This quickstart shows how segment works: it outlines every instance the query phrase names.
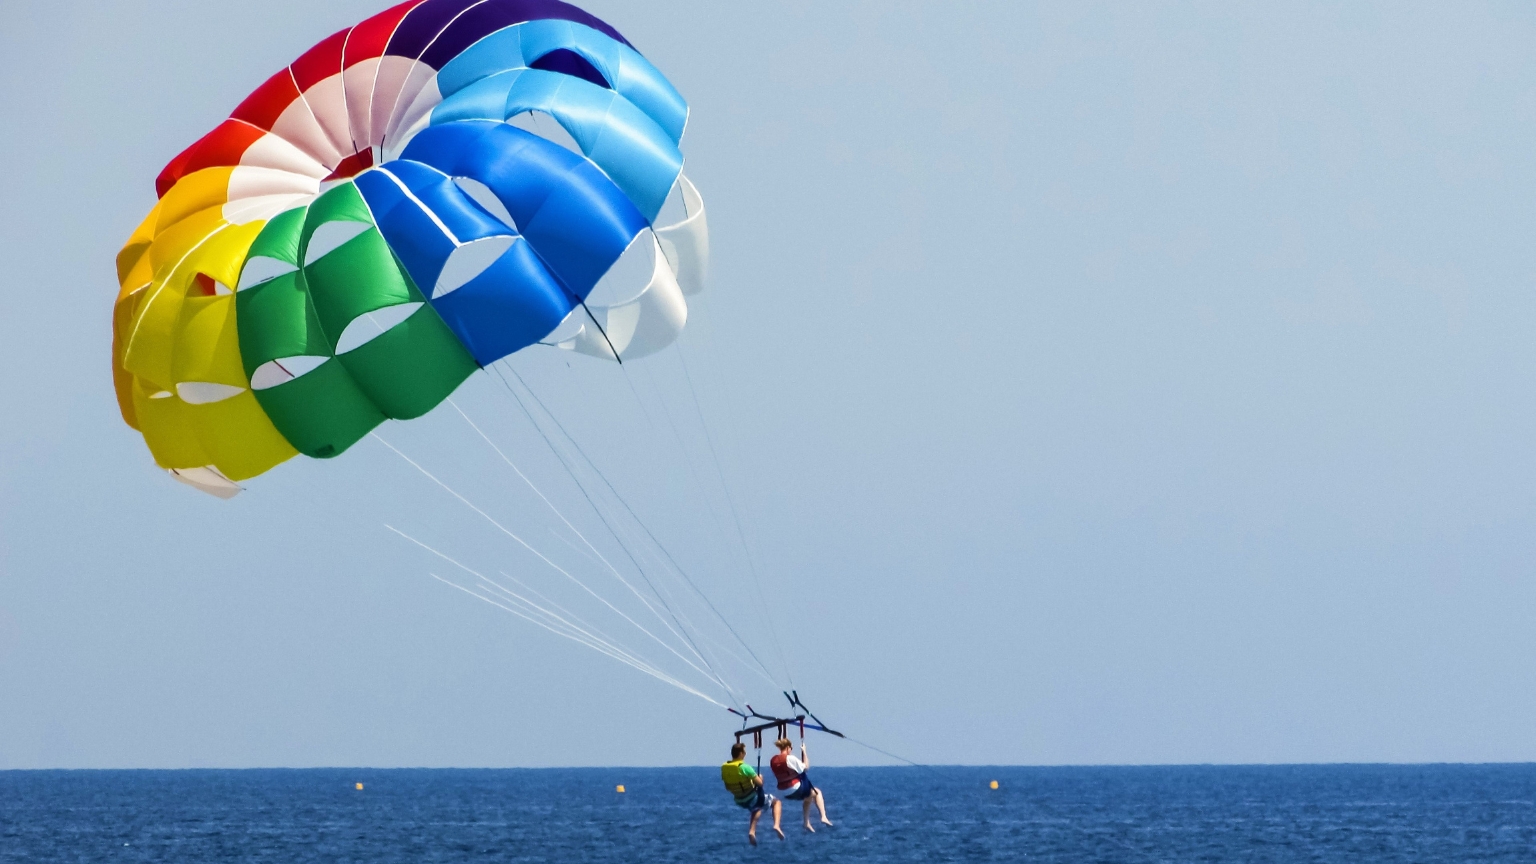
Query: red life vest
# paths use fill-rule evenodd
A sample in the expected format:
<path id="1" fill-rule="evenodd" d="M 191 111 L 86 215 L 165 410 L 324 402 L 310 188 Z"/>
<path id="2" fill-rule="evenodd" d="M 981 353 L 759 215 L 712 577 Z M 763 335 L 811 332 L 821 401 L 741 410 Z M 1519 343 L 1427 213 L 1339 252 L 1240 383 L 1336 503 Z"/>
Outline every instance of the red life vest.
<path id="1" fill-rule="evenodd" d="M 796 785 L 799 780 L 800 775 L 790 769 L 785 754 L 774 755 L 770 760 L 770 767 L 777 780 L 777 785 L 780 790 L 788 789 Z"/>

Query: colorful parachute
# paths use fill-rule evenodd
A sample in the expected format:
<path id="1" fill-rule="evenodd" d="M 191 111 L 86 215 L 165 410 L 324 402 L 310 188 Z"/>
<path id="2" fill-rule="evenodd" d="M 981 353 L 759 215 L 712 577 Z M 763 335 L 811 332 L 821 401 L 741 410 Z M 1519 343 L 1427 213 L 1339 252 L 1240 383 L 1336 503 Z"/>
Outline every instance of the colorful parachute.
<path id="1" fill-rule="evenodd" d="M 218 127 L 176 157 L 157 178 L 158 202 L 117 257 L 120 290 L 114 312 L 113 369 L 123 419 L 142 433 L 157 463 L 184 482 L 225 498 L 240 490 L 237 484 L 298 454 L 327 459 L 344 451 L 384 420 L 416 418 L 432 409 L 478 368 L 539 342 L 620 361 L 654 352 L 673 342 L 687 319 L 685 296 L 701 291 L 708 252 L 702 200 L 683 172 L 679 146 L 688 116 L 687 104 L 667 80 L 611 27 L 573 6 L 553 0 L 410 0 L 324 40 L 258 88 Z"/>

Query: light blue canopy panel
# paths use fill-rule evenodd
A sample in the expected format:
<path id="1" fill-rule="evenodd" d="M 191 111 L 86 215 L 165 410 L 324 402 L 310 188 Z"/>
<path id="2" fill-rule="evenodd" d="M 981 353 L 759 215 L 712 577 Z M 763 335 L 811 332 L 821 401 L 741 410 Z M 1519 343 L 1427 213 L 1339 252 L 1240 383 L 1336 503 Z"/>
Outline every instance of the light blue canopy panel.
<path id="1" fill-rule="evenodd" d="M 508 27 L 483 37 L 445 65 L 437 75 L 438 90 L 445 99 L 489 75 L 530 67 L 551 52 L 566 50 L 580 55 L 598 71 L 612 89 L 652 119 L 675 144 L 680 143 L 688 117 L 688 106 L 683 98 L 659 70 L 632 48 L 590 27 L 565 20 L 539 20 Z"/>
<path id="2" fill-rule="evenodd" d="M 650 117 L 618 93 L 568 75 L 536 69 L 524 69 L 497 73 L 467 86 L 447 98 L 431 112 L 430 123 L 433 127 L 468 120 L 505 121 L 523 112 L 536 111 L 551 114 L 570 135 L 584 154 L 623 191 L 647 222 L 654 222 L 683 167 L 683 157 L 675 141 Z"/>

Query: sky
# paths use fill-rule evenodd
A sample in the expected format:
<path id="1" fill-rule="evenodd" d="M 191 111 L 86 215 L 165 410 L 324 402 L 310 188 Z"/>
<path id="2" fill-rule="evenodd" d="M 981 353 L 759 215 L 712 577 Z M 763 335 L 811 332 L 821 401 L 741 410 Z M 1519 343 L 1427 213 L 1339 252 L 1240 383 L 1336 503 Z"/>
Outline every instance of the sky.
<path id="1" fill-rule="evenodd" d="M 767 660 L 822 718 L 862 742 L 925 764 L 1113 764 L 1536 760 L 1536 457 L 1536 344 L 1536 175 L 1529 143 L 1536 138 L 1536 11 L 1521 3 L 1086 3 L 593 0 L 586 4 L 661 68 L 692 106 L 684 150 L 711 221 L 711 282 L 680 349 L 623 371 L 553 352 L 513 361 Z M 0 161 L 7 166 L 0 243 L 8 302 L 0 330 L 0 704 L 0 769 L 121 767 L 701 765 L 720 761 L 735 724 L 723 710 L 452 590 L 444 564 L 386 529 L 391 524 L 476 567 L 530 580 L 552 577 L 500 533 L 373 440 L 329 461 L 295 460 L 223 503 L 168 480 L 118 414 L 108 370 L 115 253 L 154 202 L 154 174 L 266 78 L 319 39 L 380 9 L 366 0 L 122 3 L 18 0 L 0 37 Z M 546 514 L 447 408 L 380 433 L 538 546 L 559 548 Z M 580 512 L 575 490 L 490 375 L 478 375 L 457 397 L 566 514 Z M 817 739 L 822 764 L 889 762 L 857 744 Z M 783 700 L 761 680 L 741 685 L 765 711 Z"/>

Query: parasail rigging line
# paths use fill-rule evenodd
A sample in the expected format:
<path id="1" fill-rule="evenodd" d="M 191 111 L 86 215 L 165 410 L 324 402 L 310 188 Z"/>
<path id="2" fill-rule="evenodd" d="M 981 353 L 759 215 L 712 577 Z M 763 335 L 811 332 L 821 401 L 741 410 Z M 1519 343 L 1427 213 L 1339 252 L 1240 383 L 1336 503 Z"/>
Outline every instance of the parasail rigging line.
<path id="1" fill-rule="evenodd" d="M 712 433 L 703 413 L 680 340 L 675 346 L 684 377 L 722 490 L 725 496 L 735 533 L 746 559 L 761 612 L 761 616 L 766 624 L 786 677 L 793 690 L 794 682 L 791 670 L 775 625 L 762 586 L 760 573 L 750 545 L 746 540 L 739 509 L 736 505 L 715 447 Z"/>
<path id="2" fill-rule="evenodd" d="M 504 594 L 525 608 L 512 611 L 549 629 L 651 674 L 675 680 L 610 637 L 594 628 L 590 631 L 565 620 L 488 578 L 449 556 L 390 525 L 386 525 L 390 530 L 456 567 L 474 576 L 500 594 Z M 450 582 L 461 589 L 483 600 L 491 601 L 474 590 Z M 529 608 L 541 615 L 543 620 L 530 617 Z M 449 581 L 433 575 L 441 581 Z M 549 623 L 555 621 L 559 626 Z"/>
<path id="3" fill-rule="evenodd" d="M 463 566 L 456 561 L 444 554 L 423 543 L 415 538 L 410 537 L 400 530 L 396 529 L 392 526 L 390 526 L 390 530 L 395 530 L 395 532 L 411 541 L 412 541 L 422 547 L 422 549 L 426 549 L 433 553 L 443 560 L 448 561 L 456 566 L 460 567 L 465 570 L 465 572 L 471 573 L 481 580 L 491 584 L 495 585 L 492 580 L 489 580 L 482 575 L 483 574 L 476 571 Z M 656 636 L 646 630 L 642 627 L 637 624 L 626 615 L 615 608 L 614 611 L 620 614 L 618 615 L 624 616 L 625 620 L 630 621 L 630 623 L 646 635 L 650 636 L 660 644 L 665 647 L 679 657 L 684 663 L 688 663 L 688 659 L 678 653 L 664 642 L 665 641 L 656 640 Z M 597 636 L 592 633 L 585 633 L 585 636 L 587 636 L 588 640 L 604 641 L 610 649 L 616 650 L 620 650 L 630 656 L 631 660 L 636 660 L 636 658 L 630 650 L 624 649 L 620 649 L 615 642 L 614 644 L 610 637 L 611 636 Z M 526 605 L 524 606 L 529 606 L 546 616 L 551 616 L 551 618 L 556 618 L 556 620 L 559 620 L 559 616 L 549 612 L 547 609 L 541 609 L 538 604 L 532 603 L 525 598 L 521 598 L 521 596 L 517 599 Z M 689 663 L 688 666 L 692 666 L 695 671 L 700 673 L 700 675 L 705 675 L 705 678 L 710 678 L 710 676 L 701 669 L 693 664 Z M 594 643 L 594 647 L 602 652 L 607 653 L 611 653 L 605 650 L 595 644 Z M 514 593 L 512 592 L 507 592 L 504 586 L 495 586 L 503 592 L 508 593 Z M 577 585 L 585 588 L 585 586 L 582 586 L 581 581 L 572 579 L 576 582 Z M 571 626 L 571 624 L 566 621 L 562 621 L 560 622 L 566 626 Z M 567 577 L 570 577 L 570 573 L 567 573 Z M 648 663 L 644 666 L 651 666 Z M 587 593 L 591 593 L 589 588 Z M 599 600 L 602 600 L 601 596 L 599 596 Z M 577 640 L 580 641 L 588 641 L 586 640 Z M 609 605 L 611 610 L 611 604 L 607 604 Z M 557 566 L 556 569 L 560 569 Z"/>
<path id="4" fill-rule="evenodd" d="M 594 627 L 586 629 L 555 615 L 489 579 L 480 573 L 414 537 L 386 523 L 386 528 L 439 558 L 466 572 L 500 592 L 509 595 L 514 601 L 534 610 L 547 619 L 555 621 L 562 626 L 555 628 L 544 621 L 540 623 L 563 634 L 580 634 L 578 640 L 613 657 L 621 655 L 634 663 L 653 669 L 657 668 Z M 472 589 L 464 589 L 478 596 Z"/>
<path id="5" fill-rule="evenodd" d="M 469 426 L 498 456 L 539 498 L 586 546 L 601 562 L 604 567 L 622 584 L 675 636 L 685 643 L 697 659 L 707 667 L 707 674 L 729 693 L 731 689 L 723 680 L 708 659 L 703 656 L 692 638 L 677 628 L 686 630 L 664 598 L 659 593 L 637 561 L 636 568 L 677 625 L 676 629 L 651 604 L 601 553 L 586 537 L 522 471 L 505 453 L 468 415 L 451 397 L 446 400 Z"/>
<path id="6" fill-rule="evenodd" d="M 779 683 L 752 661 L 738 653 L 729 646 L 711 636 L 709 630 L 699 627 L 685 616 L 683 620 L 692 627 L 694 635 L 702 642 L 706 643 L 717 651 L 729 657 L 772 686 L 778 689 Z M 636 540 L 632 540 L 640 548 L 641 554 L 661 567 L 663 572 L 672 575 L 667 569 L 667 564 L 659 555 L 643 542 Z M 633 536 L 626 528 L 624 536 Z M 669 590 L 668 597 L 672 596 Z"/>
<path id="7" fill-rule="evenodd" d="M 557 531 L 554 527 L 548 529 L 551 536 L 555 537 L 574 551 L 586 558 L 594 564 L 601 564 L 601 562 L 588 551 L 579 546 L 564 535 Z"/>
<path id="8" fill-rule="evenodd" d="M 703 642 L 708 643 L 711 647 L 735 661 L 772 686 L 780 686 L 754 663 L 711 636 L 707 630 L 693 625 L 696 637 Z M 550 533 L 575 552 L 582 555 L 595 563 L 599 563 L 591 555 L 551 527 Z M 722 683 L 729 687 L 734 698 L 742 696 L 741 692 L 722 679 Z M 737 699 L 740 708 L 742 703 Z M 508 574 L 502 573 L 510 578 Z"/>
<path id="9" fill-rule="evenodd" d="M 698 627 L 684 615 L 685 622 L 692 626 L 697 637 L 733 659 L 772 686 L 777 688 L 781 685 L 752 661 L 742 656 L 709 634 L 708 630 Z M 642 540 L 633 539 L 633 533 L 626 528 L 623 534 L 638 546 L 643 557 L 656 563 L 666 575 L 671 575 L 666 560 Z M 565 543 L 575 548 L 568 539 Z"/>
<path id="10" fill-rule="evenodd" d="M 481 599 L 490 602 L 561 635 L 583 644 L 627 664 L 674 684 L 681 684 L 676 679 L 603 636 L 583 630 L 541 608 L 513 592 L 501 589 L 517 602 L 540 613 L 548 620 L 541 620 L 531 617 L 526 609 L 512 609 L 497 601 L 431 573 L 435 578 Z M 495 585 L 492 581 L 470 568 L 422 542 L 386 524 L 389 529 L 488 584 Z M 557 627 L 549 623 L 551 619 L 562 626 Z"/>
<path id="11" fill-rule="evenodd" d="M 502 595 L 569 629 L 601 642 L 638 660 L 639 656 L 607 634 L 525 584 L 503 572 L 498 571 L 500 575 L 517 583 L 520 587 L 560 613 L 554 612 L 482 574 L 478 574 L 484 585 L 494 593 Z M 645 663 L 651 667 L 655 664 Z"/>
<path id="12" fill-rule="evenodd" d="M 575 484 L 588 504 L 623 551 L 632 564 L 662 601 L 669 613 L 676 614 L 650 579 L 631 545 L 638 545 L 643 556 L 646 544 L 636 542 L 617 520 L 612 520 L 578 475 L 574 462 L 567 457 L 534 416 L 527 405 L 511 386 L 501 369 L 497 367 L 496 371 L 507 393 L 511 397 Z M 549 420 L 554 424 L 591 471 L 597 475 L 628 514 L 643 529 L 647 529 L 644 524 L 617 492 L 613 485 L 579 445 L 526 381 L 514 370 L 510 370 Z M 718 611 L 711 606 L 711 611 L 719 616 Z M 697 586 L 691 586 L 699 594 Z M 651 423 L 648 413 L 646 422 Z"/>
<path id="13" fill-rule="evenodd" d="M 729 528 L 716 509 L 713 495 L 701 478 L 692 458 L 692 451 L 683 440 L 679 427 L 665 396 L 648 366 L 643 366 L 645 380 L 659 405 L 690 477 L 709 510 L 726 546 L 732 550 L 732 557 L 735 557 L 735 548 L 731 542 Z M 771 621 L 766 615 L 764 595 L 752 570 L 754 591 L 758 602 L 753 608 L 754 615 L 762 626 L 769 631 L 785 675 L 793 687 L 793 681 Z M 624 374 L 637 403 L 643 413 L 650 419 L 650 411 L 628 372 L 624 369 Z M 656 434 L 661 435 L 653 421 L 652 429 Z M 740 567 L 739 561 L 732 566 Z M 774 680 L 775 688 L 780 685 Z M 752 562 L 748 559 L 749 568 Z"/>
<path id="14" fill-rule="evenodd" d="M 612 483 L 527 382 L 508 363 L 508 369 L 524 388 L 535 403 L 560 432 L 564 439 L 579 456 L 586 465 L 603 483 L 607 490 L 662 554 L 671 567 L 709 608 L 714 615 L 752 657 L 769 680 L 777 685 L 750 647 L 709 598 L 692 579 L 617 490 Z M 576 472 L 574 465 L 569 462 L 504 376 L 498 367 L 497 372 L 508 392 L 544 439 L 546 444 L 557 457 L 597 513 L 618 540 L 619 531 L 610 524 Z M 643 403 L 635 392 L 638 403 L 654 431 L 655 425 Z M 634 562 L 634 554 L 625 546 L 626 552 Z"/>
<path id="15" fill-rule="evenodd" d="M 598 629 L 552 599 L 547 597 L 525 582 L 504 571 L 498 571 L 499 575 L 513 582 L 521 589 L 527 592 L 580 625 L 598 634 L 610 639 Z M 740 704 L 741 693 L 717 675 L 714 680 L 722 687 L 727 697 Z M 487 577 L 481 577 L 497 590 L 515 597 L 519 596 Z M 700 633 L 702 637 L 708 639 L 706 634 Z M 524 602 L 529 602 L 524 598 L 518 598 Z"/>
<path id="16" fill-rule="evenodd" d="M 762 612 L 761 616 L 768 628 L 781 664 L 793 690 L 794 684 L 791 668 L 774 624 L 774 619 L 763 590 L 755 556 L 746 540 L 739 512 L 725 474 L 710 425 L 706 419 L 691 369 L 687 361 L 683 335 L 679 335 L 676 346 L 679 361 L 699 423 L 704 435 L 721 489 L 724 493 L 739 546 L 746 559 Z M 706 293 L 698 296 L 699 308 L 695 326 L 689 329 L 688 334 L 701 343 L 706 359 L 704 368 L 717 373 L 717 365 L 707 361 L 715 355 L 713 316 L 710 310 L 710 295 Z"/>
<path id="17" fill-rule="evenodd" d="M 678 425 L 665 396 L 648 367 L 643 367 L 646 373 L 645 380 L 667 422 L 667 426 L 677 447 L 700 498 L 704 500 L 727 548 L 731 549 L 733 558 L 737 558 L 732 564 L 739 572 L 742 568 L 725 523 L 715 507 L 713 498 L 694 466 L 690 448 L 684 442 Z M 754 583 L 754 591 L 758 602 L 752 606 L 753 613 L 760 625 L 772 633 L 771 623 L 765 615 L 762 592 Z M 630 387 L 641 410 L 649 415 L 649 410 L 632 381 Z M 788 669 L 783 663 L 782 651 L 778 651 L 782 667 L 788 677 Z M 781 686 L 778 681 L 769 677 L 776 689 Z M 652 430 L 658 435 L 662 435 L 653 423 Z"/>
<path id="18" fill-rule="evenodd" d="M 651 605 L 650 601 L 627 580 L 533 483 L 485 432 L 451 398 L 447 400 L 466 422 L 498 455 L 569 529 L 573 531 L 610 572 L 675 636 L 684 642 L 699 660 L 709 668 L 709 674 L 730 694 L 732 689 L 704 656 L 688 632 L 688 628 L 673 609 L 618 534 L 600 512 L 599 517 L 646 583 L 676 625 L 676 629 Z"/>
<path id="19" fill-rule="evenodd" d="M 778 683 L 756 653 L 707 595 L 694 581 L 623 497 L 554 414 L 516 370 L 509 367 L 509 370 L 584 462 L 598 477 L 634 522 L 639 526 L 676 572 L 727 629 L 758 666 L 756 670 L 777 687 Z M 503 383 L 536 428 L 545 439 L 546 443 L 557 456 L 594 508 L 599 509 L 577 475 L 574 466 L 565 462 L 554 442 L 550 439 L 503 375 Z"/>
<path id="20" fill-rule="evenodd" d="M 521 580 L 504 571 L 498 571 L 498 575 L 513 582 L 521 589 L 556 610 L 576 624 L 594 633 L 609 638 L 595 627 L 577 615 L 535 589 Z M 521 597 L 516 593 L 487 577 L 482 577 L 490 585 L 500 592 L 518 598 L 524 602 L 528 602 L 526 598 Z"/>
<path id="21" fill-rule="evenodd" d="M 703 651 L 694 639 L 695 634 L 700 638 L 708 639 L 707 635 L 704 630 L 692 622 L 685 614 L 674 608 L 673 603 L 669 601 L 671 594 L 660 587 L 653 581 L 631 545 L 637 543 L 623 528 L 622 524 L 618 524 L 605 513 L 603 507 L 593 498 L 577 475 L 574 468 L 567 460 L 530 412 L 527 407 L 512 389 L 504 376 L 500 375 L 501 370 L 497 369 L 498 375 L 501 379 L 504 386 L 532 425 L 538 432 L 552 452 L 582 493 L 588 504 L 632 564 L 661 603 L 663 607 L 674 620 L 685 635 L 679 637 L 689 642 L 692 649 L 702 655 Z M 725 681 L 722 675 L 716 675 L 719 682 L 729 696 L 734 699 L 737 695 L 735 688 Z M 547 407 L 540 402 L 540 406 L 558 425 L 558 421 L 548 411 Z M 646 548 L 642 542 L 639 546 L 643 557 Z M 596 466 L 591 464 L 589 459 L 589 467 L 597 472 Z M 739 661 L 739 657 L 732 652 L 727 652 Z M 611 570 L 612 566 L 604 558 L 604 562 Z M 538 399 L 530 388 L 529 393 Z M 718 612 L 711 607 L 712 611 L 718 616 Z M 710 643 L 718 645 L 711 638 Z M 679 631 L 673 629 L 674 635 Z M 712 665 L 705 660 L 706 665 Z M 660 613 L 655 613 L 660 618 Z M 522 382 L 526 388 L 526 382 Z M 770 677 L 770 683 L 774 683 Z M 586 542 L 584 536 L 582 541 Z M 746 664 L 750 668 L 750 664 Z"/>
<path id="22" fill-rule="evenodd" d="M 607 335 L 605 330 L 585 303 L 585 301 L 578 298 L 578 302 L 586 313 L 589 319 L 598 330 L 613 356 L 614 360 L 622 367 L 624 365 L 619 353 Z"/>
<path id="23" fill-rule="evenodd" d="M 445 483 L 376 433 L 371 431 L 369 434 L 424 475 L 516 542 L 599 601 L 654 641 L 661 645 L 688 665 L 707 677 L 711 677 L 710 673 L 690 660 L 669 643 L 657 636 L 550 559 Z"/>
<path id="24" fill-rule="evenodd" d="M 671 685 L 718 705 L 730 709 L 711 697 L 686 684 L 603 637 L 582 630 L 555 616 L 553 620 L 560 621 L 565 627 L 556 627 L 529 614 L 524 610 L 513 608 L 433 573 L 432 577 L 461 591 L 514 614 L 566 638 L 584 645 Z M 496 584 L 478 572 L 423 542 L 386 523 L 386 528 L 443 560 L 485 582 Z M 519 596 L 519 601 L 535 609 L 540 608 Z"/>
<path id="25" fill-rule="evenodd" d="M 660 406 L 674 441 L 691 478 L 710 511 L 710 517 L 718 523 L 721 521 L 710 495 L 694 464 L 690 450 L 683 440 L 681 433 L 663 394 L 648 366 L 642 366 L 647 382 Z M 650 412 L 627 370 L 624 370 L 624 376 L 640 410 L 649 418 Z M 651 429 L 659 435 L 654 422 Z"/>
<path id="26" fill-rule="evenodd" d="M 699 491 L 701 499 L 705 501 L 710 511 L 710 515 L 716 522 L 716 527 L 721 529 L 723 535 L 727 545 L 730 546 L 729 531 L 723 527 L 720 515 L 715 508 L 713 499 L 696 469 L 690 454 L 690 448 L 685 444 L 677 423 L 667 403 L 666 398 L 657 384 L 648 366 L 642 364 L 641 368 L 646 372 L 646 380 L 655 396 L 655 400 L 660 404 L 661 410 L 667 421 L 667 426 L 672 434 L 672 439 L 676 445 L 695 487 Z M 665 561 L 658 563 L 670 564 L 694 590 L 710 607 L 726 626 L 730 626 L 723 616 L 703 594 L 671 556 L 669 551 L 652 535 L 648 528 L 631 510 L 630 515 L 651 538 L 653 543 L 665 557 Z M 748 664 L 738 655 L 711 640 L 714 644 L 748 666 L 754 672 L 776 688 L 780 686 L 780 682 L 773 678 L 766 668 L 737 633 L 733 629 L 733 634 L 742 645 L 751 653 L 757 665 Z M 626 368 L 625 377 L 637 405 L 644 416 L 654 435 L 662 436 L 659 426 L 652 417 L 652 413 Z M 771 620 L 765 617 L 761 606 L 763 595 L 759 586 L 756 591 L 760 606 L 753 607 L 757 618 L 772 634 L 777 647 L 777 634 L 773 629 Z M 597 474 L 607 483 L 607 478 L 591 461 L 562 426 L 561 431 Z M 536 395 L 529 384 L 518 376 L 519 380 L 539 404 L 542 409 L 554 420 L 554 416 Z M 785 673 L 793 687 L 793 681 L 789 674 L 788 665 L 784 664 Z M 784 663 L 782 648 L 778 651 L 781 663 Z M 628 508 L 627 504 L 621 497 L 619 502 Z M 609 484 L 610 491 L 614 492 L 615 498 L 619 497 Z M 647 548 L 644 544 L 640 544 L 643 551 Z M 513 375 L 519 374 L 513 369 Z M 556 425 L 560 425 L 556 419 Z"/>
<path id="27" fill-rule="evenodd" d="M 482 588 L 524 607 L 524 611 L 531 610 L 541 616 L 548 629 L 577 634 L 583 638 L 579 640 L 600 651 L 616 657 L 621 654 L 644 665 L 656 668 L 651 664 L 641 661 L 639 657 L 601 634 L 583 628 L 579 623 L 570 621 L 487 577 L 481 576 L 482 582 L 477 588 Z"/>
<path id="28" fill-rule="evenodd" d="M 574 613 L 562 606 L 557 602 L 547 597 L 521 580 L 504 571 L 497 571 L 500 576 L 516 584 L 519 588 L 537 598 L 579 625 L 591 630 L 597 629 Z M 513 596 L 517 596 L 516 594 L 488 577 L 484 577 L 486 581 L 498 590 Z"/>
<path id="29" fill-rule="evenodd" d="M 447 400 L 470 426 L 524 482 L 569 529 L 574 532 L 603 565 L 680 639 L 690 641 L 688 637 L 674 629 L 650 604 L 648 600 L 623 577 L 613 565 L 593 545 L 526 476 L 464 411 L 451 398 Z M 669 614 L 676 618 L 676 614 L 666 603 L 620 537 L 615 534 L 614 538 L 625 552 Z M 694 649 L 696 656 L 708 666 L 708 661 Z M 613 535 L 613 529 L 604 520 L 604 524 Z M 678 627 L 684 626 L 679 620 Z"/>
<path id="30" fill-rule="evenodd" d="M 482 601 L 522 618 L 555 634 L 587 646 L 668 684 L 721 707 L 728 707 L 703 693 L 655 670 L 579 638 L 536 619 L 518 610 L 486 597 L 451 581 L 431 573 L 432 578 Z"/>
<path id="31" fill-rule="evenodd" d="M 705 604 L 754 662 L 763 675 L 777 686 L 771 672 L 736 629 L 649 528 L 586 453 L 518 372 L 507 364 L 508 369 L 574 450 L 603 483 L 613 497 L 665 557 L 673 569 Z M 547 445 L 560 461 L 600 518 L 606 520 L 572 466 L 565 458 L 505 377 L 500 367 L 494 368 L 506 389 L 544 439 Z"/>

